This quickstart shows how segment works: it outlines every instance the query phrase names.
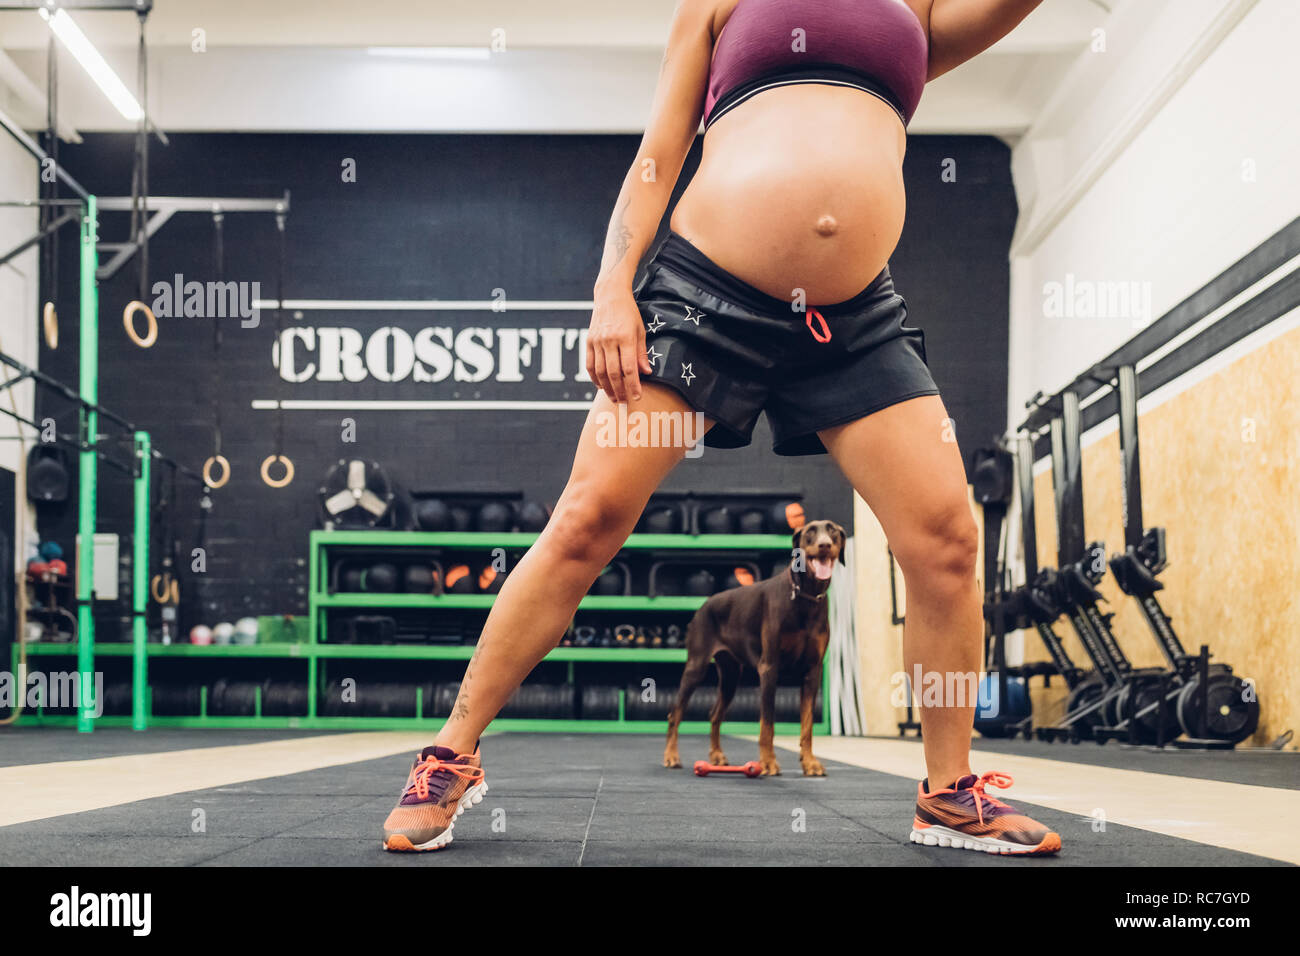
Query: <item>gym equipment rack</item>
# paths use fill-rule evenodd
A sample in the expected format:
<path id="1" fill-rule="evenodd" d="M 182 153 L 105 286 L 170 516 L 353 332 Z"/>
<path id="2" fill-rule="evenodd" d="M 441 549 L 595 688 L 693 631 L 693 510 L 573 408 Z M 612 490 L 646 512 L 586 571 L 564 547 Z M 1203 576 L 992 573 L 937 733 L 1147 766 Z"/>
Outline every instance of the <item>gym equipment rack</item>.
<path id="1" fill-rule="evenodd" d="M 306 639 L 243 645 L 144 644 L 147 658 L 230 660 L 257 658 L 304 661 L 308 706 L 306 717 L 264 715 L 260 691 L 256 695 L 253 716 L 218 716 L 207 713 L 208 686 L 201 687 L 200 714 L 189 716 L 160 716 L 148 713 L 149 726 L 200 728 L 408 729 L 428 727 L 432 703 L 421 700 L 416 717 L 324 716 L 321 705 L 323 666 L 327 661 L 469 661 L 476 645 L 400 644 L 394 645 L 329 643 L 326 639 L 327 610 L 341 608 L 454 610 L 491 608 L 495 594 L 329 593 L 330 561 L 350 548 L 392 553 L 405 549 L 454 548 L 524 550 L 538 538 L 536 533 L 426 532 L 379 530 L 314 530 L 309 537 L 309 608 Z M 700 558 L 728 559 L 738 554 L 789 554 L 790 536 L 781 534 L 694 535 L 688 534 L 633 534 L 618 554 L 668 552 Z M 581 664 L 685 664 L 686 648 L 559 647 L 552 650 L 542 661 L 567 664 L 568 683 L 583 687 L 576 670 Z M 498 731 L 661 733 L 664 721 L 626 719 L 626 689 L 619 686 L 617 719 L 498 718 L 491 726 Z M 708 598 L 700 596 L 585 596 L 578 610 L 642 612 L 692 612 Z M 817 734 L 830 734 L 829 669 L 823 675 L 821 720 L 813 726 Z M 73 719 L 62 714 L 26 714 L 19 721 L 54 726 L 65 725 Z M 68 644 L 40 643 L 26 645 L 30 656 L 68 654 Z M 123 656 L 132 653 L 132 645 L 104 644 L 94 647 L 92 655 Z M 723 726 L 729 733 L 756 734 L 758 722 L 729 721 Z M 680 734 L 706 734 L 709 721 L 683 721 Z M 103 715 L 94 722 L 104 726 L 124 726 L 130 719 Z M 776 734 L 797 735 L 799 723 L 777 722 Z M 261 619 L 261 641 L 274 632 L 273 618 Z M 134 691 L 148 701 L 150 689 L 137 686 Z"/>

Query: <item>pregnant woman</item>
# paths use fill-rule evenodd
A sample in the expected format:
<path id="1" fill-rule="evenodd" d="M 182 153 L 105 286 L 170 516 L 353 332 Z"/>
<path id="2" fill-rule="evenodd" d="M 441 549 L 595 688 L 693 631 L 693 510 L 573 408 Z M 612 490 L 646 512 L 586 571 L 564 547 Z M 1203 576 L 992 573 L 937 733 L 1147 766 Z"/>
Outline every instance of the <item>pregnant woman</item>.
<path id="1" fill-rule="evenodd" d="M 947 413 L 926 365 L 923 333 L 905 324 L 906 309 L 886 267 L 905 222 L 903 166 L 907 127 L 927 81 L 954 68 L 1008 34 L 1040 0 L 681 0 L 674 17 L 647 130 L 618 197 L 598 278 L 587 345 L 587 371 L 600 388 L 578 442 L 569 480 L 546 529 L 505 580 L 464 676 L 454 711 L 432 745 L 417 756 L 399 801 L 384 825 L 383 844 L 389 850 L 436 849 L 449 843 L 458 813 L 480 801 L 487 787 L 476 742 L 527 673 L 557 644 L 583 596 L 632 531 L 650 495 L 685 454 L 692 439 L 714 447 L 744 446 L 761 411 L 771 422 L 776 455 L 829 454 L 880 521 L 905 578 L 909 605 L 904 640 L 906 673 L 972 674 L 981 668 L 982 611 L 974 570 L 978 544 L 959 447 L 946 437 Z M 969 756 L 974 707 L 945 701 L 921 707 L 926 778 L 918 784 L 912 841 L 1009 854 L 1053 853 L 1061 848 L 1058 835 L 985 792 L 1011 783 L 1005 773 L 972 774 Z M 607 440 L 620 402 L 632 413 L 667 415 L 684 423 L 688 440 L 668 447 Z M 702 118 L 705 126 L 702 161 L 670 219 L 671 232 L 636 289 L 633 275 L 652 242 Z"/>

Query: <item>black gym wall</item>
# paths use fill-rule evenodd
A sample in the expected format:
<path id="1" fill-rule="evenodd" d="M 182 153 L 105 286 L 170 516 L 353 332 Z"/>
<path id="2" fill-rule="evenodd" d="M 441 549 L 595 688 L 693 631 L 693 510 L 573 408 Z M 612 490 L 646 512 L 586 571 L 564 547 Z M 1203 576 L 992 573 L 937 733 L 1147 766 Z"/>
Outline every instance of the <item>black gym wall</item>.
<path id="1" fill-rule="evenodd" d="M 234 465 L 230 484 L 216 492 L 208 524 L 207 623 L 251 613 L 303 612 L 307 532 L 316 525 L 315 491 L 326 470 L 342 456 L 378 460 L 408 489 L 518 490 L 552 502 L 564 484 L 582 415 L 576 411 L 292 411 L 284 413 L 284 450 L 298 470 L 289 488 L 270 490 L 257 476 L 261 460 L 277 450 L 277 412 L 251 409 L 254 399 L 583 399 L 592 387 L 574 380 L 581 364 L 575 350 L 564 351 L 563 381 L 539 381 L 536 369 L 522 369 L 522 381 L 439 381 L 283 382 L 271 362 L 277 316 L 265 311 L 255 329 L 226 318 L 220 364 L 213 361 L 213 319 L 162 318 L 156 346 L 140 350 L 121 329 L 121 308 L 138 295 L 135 259 L 100 287 L 100 400 L 147 430 L 164 453 L 196 470 L 212 450 L 213 395 L 220 399 L 224 452 Z M 177 134 L 166 147 L 151 142 L 149 184 L 153 195 L 274 197 L 291 190 L 284 291 L 288 299 L 491 299 L 500 288 L 508 300 L 588 300 L 612 206 L 638 142 L 634 136 Z M 991 137 L 913 137 L 905 164 L 909 219 L 891 267 L 914 324 L 926 329 L 929 358 L 967 459 L 1005 423 L 1009 285 L 1008 250 L 1016 215 L 1008 147 Z M 709 449 L 671 475 L 664 490 L 801 492 L 809 512 L 852 526 L 851 491 L 827 457 L 779 458 L 771 454 L 767 425 L 761 422 L 752 447 L 734 452 Z M 429 326 L 504 328 L 585 327 L 588 317 L 577 312 L 514 312 L 310 312 L 284 315 L 285 325 L 353 328 L 365 335 L 394 325 L 412 334 Z M 213 280 L 213 224 L 208 214 L 181 213 L 165 224 L 149 245 L 149 281 Z M 225 279 L 260 283 L 263 298 L 276 296 L 277 239 L 271 215 L 234 213 L 225 216 Z M 74 176 L 97 195 L 128 194 L 134 138 L 120 134 L 88 134 L 81 145 L 63 147 L 61 157 Z M 41 369 L 73 385 L 77 380 L 75 236 L 69 228 L 62 234 L 60 283 L 61 347 L 40 353 Z M 125 476 L 101 467 L 100 530 L 129 533 L 131 499 Z M 180 554 L 185 559 L 197 536 L 197 486 L 183 479 L 178 482 Z M 41 516 L 40 531 L 71 549 L 76 514 L 69 508 Z M 76 427 L 71 407 L 43 393 L 38 415 L 55 415 L 62 431 Z M 127 215 L 109 212 L 101 217 L 101 242 L 127 238 Z M 698 141 L 679 182 L 679 193 L 698 161 Z M 345 418 L 355 419 L 355 442 L 342 441 Z M 345 160 L 355 160 L 355 182 L 344 181 Z"/>

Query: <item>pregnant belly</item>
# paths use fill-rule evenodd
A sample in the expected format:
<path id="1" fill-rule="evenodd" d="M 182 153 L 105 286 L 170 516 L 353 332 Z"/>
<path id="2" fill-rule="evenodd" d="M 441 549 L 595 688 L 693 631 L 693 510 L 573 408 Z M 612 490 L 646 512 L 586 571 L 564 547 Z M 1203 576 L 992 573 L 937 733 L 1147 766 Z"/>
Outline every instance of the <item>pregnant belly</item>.
<path id="1" fill-rule="evenodd" d="M 810 305 L 830 304 L 850 298 L 866 287 L 888 262 L 901 234 L 905 211 L 902 163 L 906 137 L 896 114 L 879 99 L 858 90 L 810 85 L 770 89 L 725 115 L 708 131 L 699 168 L 674 211 L 670 225 L 722 268 L 776 298 L 791 299 L 802 292 Z"/>

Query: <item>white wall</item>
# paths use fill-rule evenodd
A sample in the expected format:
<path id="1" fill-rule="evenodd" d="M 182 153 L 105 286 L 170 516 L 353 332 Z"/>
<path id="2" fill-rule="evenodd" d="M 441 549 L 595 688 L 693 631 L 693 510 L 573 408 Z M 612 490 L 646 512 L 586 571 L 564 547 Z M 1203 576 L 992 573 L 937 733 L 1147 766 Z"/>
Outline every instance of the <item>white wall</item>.
<path id="1" fill-rule="evenodd" d="M 1083 54 L 1053 101 L 1012 154 L 1022 213 L 1013 249 L 1009 400 L 1009 426 L 1023 421 L 1023 403 L 1034 391 L 1054 392 L 1300 214 L 1300 133 L 1295 96 L 1300 89 L 1300 6 L 1294 0 L 1125 0 L 1105 24 L 1107 52 Z M 1095 282 L 1135 282 L 1150 295 L 1149 312 L 1108 318 L 1053 318 L 1045 314 L 1045 285 L 1068 277 Z M 1273 336 L 1296 324 L 1293 316 L 1275 323 L 1264 335 Z"/>
<path id="2" fill-rule="evenodd" d="M 0 267 L 0 350 L 29 366 L 37 365 L 38 258 L 35 248 Z M 0 200 L 21 200 L 37 198 L 37 168 L 35 160 L 6 134 L 0 134 Z M 37 215 L 33 210 L 0 208 L 0 251 L 6 252 L 36 232 Z M 0 466 L 15 472 L 24 466 L 19 441 L 7 440 L 19 433 L 19 424 L 8 416 L 0 416 Z M 33 386 L 28 382 L 0 392 L 0 405 L 7 409 L 17 408 L 18 413 L 30 419 L 33 411 Z M 6 368 L 0 368 L 0 380 L 10 379 L 12 372 Z M 15 545 L 15 560 L 21 563 L 23 548 Z M 27 528 L 35 527 L 28 510 Z M 21 515 L 26 509 L 25 502 L 17 503 Z M 6 107 L 0 95 L 0 110 Z"/>

